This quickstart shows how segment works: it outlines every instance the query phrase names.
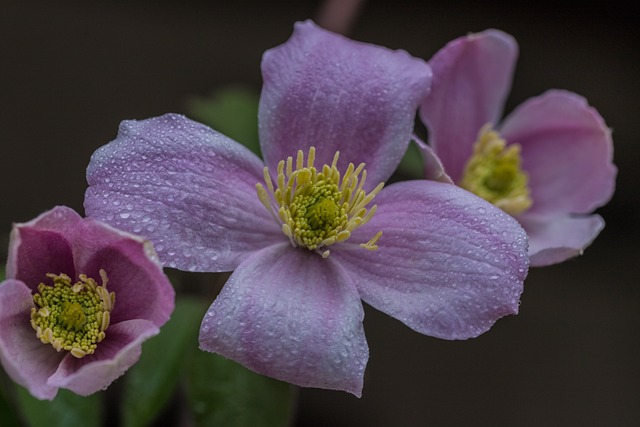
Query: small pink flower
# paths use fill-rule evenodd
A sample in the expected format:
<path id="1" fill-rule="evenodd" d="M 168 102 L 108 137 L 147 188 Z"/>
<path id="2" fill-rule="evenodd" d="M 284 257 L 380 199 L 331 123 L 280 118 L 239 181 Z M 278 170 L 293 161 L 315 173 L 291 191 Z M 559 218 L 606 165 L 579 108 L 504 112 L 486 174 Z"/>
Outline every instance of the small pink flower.
<path id="1" fill-rule="evenodd" d="M 59 206 L 26 223 L 14 225 L 10 241 L 6 280 L 0 284 L 0 360 L 7 373 L 38 399 L 54 399 L 59 388 L 65 388 L 81 395 L 88 395 L 107 387 L 139 359 L 142 342 L 158 333 L 160 328 L 168 319 L 174 307 L 174 290 L 162 270 L 150 242 L 92 219 L 83 219 L 70 208 Z"/>
<path id="2" fill-rule="evenodd" d="M 538 266 L 558 263 L 581 253 L 595 238 L 604 226 L 603 218 L 589 214 L 610 199 L 615 187 L 616 168 L 612 162 L 613 149 L 611 133 L 601 116 L 582 97 L 567 91 L 551 90 L 522 104 L 500 123 L 503 106 L 509 91 L 517 55 L 517 44 L 511 36 L 495 29 L 455 39 L 445 46 L 430 61 L 434 76 L 431 93 L 421 105 L 420 114 L 428 129 L 431 147 L 422 145 L 428 179 L 446 180 L 448 175 L 452 181 L 484 197 L 514 216 L 528 233 L 531 265 Z"/>

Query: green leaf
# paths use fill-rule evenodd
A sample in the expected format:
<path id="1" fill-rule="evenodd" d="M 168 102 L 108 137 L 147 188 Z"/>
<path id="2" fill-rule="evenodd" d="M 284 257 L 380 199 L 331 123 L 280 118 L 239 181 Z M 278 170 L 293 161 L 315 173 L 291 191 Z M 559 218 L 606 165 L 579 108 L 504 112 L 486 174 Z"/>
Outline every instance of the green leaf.
<path id="1" fill-rule="evenodd" d="M 65 427 L 69 426 L 100 427 L 102 423 L 102 391 L 86 397 L 79 396 L 68 390 L 60 389 L 54 401 L 39 400 L 31 396 L 27 390 L 17 385 L 17 399 L 23 419 L 32 427 Z"/>
<path id="2" fill-rule="evenodd" d="M 293 407 L 294 389 L 290 385 L 255 373 L 234 362 L 217 355 L 201 351 L 194 351 L 187 376 L 187 392 L 194 417 L 195 425 L 205 427 L 240 427 L 244 426 L 261 427 L 283 427 L 289 425 Z"/>
<path id="3" fill-rule="evenodd" d="M 0 267 L 0 282 L 4 280 L 6 276 L 5 272 L 5 268 L 4 267 Z"/>
<path id="4" fill-rule="evenodd" d="M 12 397 L 14 389 L 14 384 L 1 367 L 0 368 L 0 426 L 5 427 L 17 427 L 21 426 L 15 405 L 12 401 Z"/>
<path id="5" fill-rule="evenodd" d="M 4 397 L 0 396 L 0 425 L 3 427 L 20 427 L 20 423 L 16 413 L 14 409 L 8 400 L 4 399 Z"/>
<path id="6" fill-rule="evenodd" d="M 141 358 L 127 373 L 125 377 L 121 403 L 122 407 L 121 412 L 123 427 L 141 427 L 150 425 L 157 417 L 174 393 L 176 389 L 186 354 L 197 348 L 197 337 L 200 323 L 207 307 L 200 301 L 190 298 L 181 298 L 176 301 L 176 307 L 169 322 L 162 327 L 160 334 L 146 341 L 143 345 Z"/>
<path id="7" fill-rule="evenodd" d="M 212 93 L 210 97 L 204 98 L 195 97 L 188 100 L 187 107 L 188 114 L 197 120 L 204 123 L 249 148 L 256 154 L 260 155 L 257 118 L 259 98 L 258 94 L 252 90 L 241 86 L 235 86 L 220 89 Z"/>
<path id="8" fill-rule="evenodd" d="M 410 143 L 408 148 L 398 167 L 398 173 L 400 173 L 404 179 L 420 179 L 424 178 L 423 163 L 422 155 L 415 143 Z"/>

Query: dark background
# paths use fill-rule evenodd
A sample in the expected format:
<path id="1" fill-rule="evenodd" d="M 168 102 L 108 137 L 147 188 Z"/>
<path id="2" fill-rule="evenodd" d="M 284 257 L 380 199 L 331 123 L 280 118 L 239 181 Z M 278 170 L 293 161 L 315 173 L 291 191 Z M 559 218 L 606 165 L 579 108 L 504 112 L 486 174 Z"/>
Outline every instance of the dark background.
<path id="1" fill-rule="evenodd" d="M 405 50 L 426 60 L 450 39 L 493 26 L 513 34 L 520 44 L 520 58 L 507 110 L 549 88 L 565 88 L 585 96 L 614 130 L 615 160 L 619 168 L 617 191 L 611 202 L 600 210 L 608 225 L 583 256 L 561 265 L 532 270 L 526 282 L 520 315 L 500 320 L 491 331 L 471 341 L 450 342 L 422 336 L 367 306 L 365 325 L 371 353 L 362 400 L 341 392 L 305 389 L 300 394 L 297 426 L 449 426 L 472 425 L 511 426 L 640 426 L 640 306 L 638 233 L 638 137 L 640 133 L 640 101 L 639 9 L 622 2 L 490 2 L 378 1 L 366 1 L 349 35 L 355 39 Z M 294 21 L 317 17 L 320 1 L 100 1 L 4 1 L 0 10 L 0 238 L 5 240 L 13 221 L 24 222 L 59 203 L 81 211 L 85 186 L 84 171 L 92 152 L 115 137 L 120 120 L 146 118 L 168 112 L 185 112 L 185 102 L 189 95 L 205 95 L 212 89 L 239 82 L 259 91 L 261 83 L 259 64 L 262 52 L 287 40 Z"/>

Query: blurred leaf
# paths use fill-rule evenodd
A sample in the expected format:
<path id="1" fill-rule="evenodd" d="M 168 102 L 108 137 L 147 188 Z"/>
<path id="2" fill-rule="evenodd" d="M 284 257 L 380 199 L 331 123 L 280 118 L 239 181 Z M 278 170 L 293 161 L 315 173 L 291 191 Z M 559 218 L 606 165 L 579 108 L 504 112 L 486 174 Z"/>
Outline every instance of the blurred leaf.
<path id="1" fill-rule="evenodd" d="M 103 394 L 99 392 L 87 397 L 79 396 L 68 390 L 60 389 L 56 397 L 53 401 L 39 400 L 30 395 L 28 391 L 22 387 L 17 386 L 17 399 L 19 403 L 22 416 L 31 427 L 65 427 L 69 426 L 100 427 L 102 424 L 102 400 Z"/>
<path id="2" fill-rule="evenodd" d="M 11 400 L 14 388 L 14 385 L 11 379 L 7 376 L 1 366 L 0 368 L 0 426 L 5 427 L 19 427 L 21 426 L 19 418 L 18 419 L 17 409 Z"/>
<path id="3" fill-rule="evenodd" d="M 140 360 L 129 370 L 124 378 L 124 386 L 121 402 L 123 406 L 121 411 L 123 426 L 128 427 L 137 427 L 148 426 L 155 420 L 175 391 L 185 359 L 186 354 L 197 348 L 197 337 L 200 323 L 207 307 L 200 301 L 190 298 L 179 298 L 176 302 L 176 307 L 169 322 L 162 327 L 161 333 L 145 342 Z"/>
<path id="4" fill-rule="evenodd" d="M 4 267 L 0 267 L 0 282 L 4 280 L 5 278 L 5 269 Z"/>
<path id="5" fill-rule="evenodd" d="M 5 427 L 20 427 L 21 425 L 17 416 L 15 412 L 15 408 L 13 408 L 9 401 L 4 399 L 4 397 L 0 396 L 0 426 Z"/>
<path id="6" fill-rule="evenodd" d="M 422 155 L 415 143 L 411 142 L 405 154 L 398 167 L 398 172 L 402 175 L 403 179 L 420 179 L 424 178 L 423 163 Z"/>
<path id="7" fill-rule="evenodd" d="M 240 427 L 244 426 L 261 427 L 283 427 L 289 425 L 293 407 L 293 388 L 288 384 L 255 373 L 234 362 L 217 355 L 201 351 L 195 351 L 188 366 L 187 385 L 187 392 L 194 415 L 195 425 L 203 427 Z"/>
<path id="8" fill-rule="evenodd" d="M 245 87 L 235 86 L 220 89 L 212 93 L 211 97 L 203 98 L 193 98 L 188 101 L 187 108 L 188 114 L 198 121 L 202 122 L 251 149 L 255 153 L 260 156 L 257 115 L 258 109 L 259 95 L 252 90 Z"/>

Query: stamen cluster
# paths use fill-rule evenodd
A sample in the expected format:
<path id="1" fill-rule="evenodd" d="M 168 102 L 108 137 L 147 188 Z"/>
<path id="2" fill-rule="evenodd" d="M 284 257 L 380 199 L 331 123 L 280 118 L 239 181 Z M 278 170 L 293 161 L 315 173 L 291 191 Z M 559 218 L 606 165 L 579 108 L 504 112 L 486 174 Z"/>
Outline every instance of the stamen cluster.
<path id="1" fill-rule="evenodd" d="M 351 162 L 342 177 L 336 166 L 340 154 L 336 151 L 331 166 L 324 164 L 320 172 L 314 167 L 315 147 L 310 147 L 305 167 L 303 152 L 299 149 L 294 170 L 292 156 L 279 162 L 277 170 L 277 188 L 274 187 L 268 168 L 263 170 L 266 189 L 261 183 L 256 184 L 259 199 L 267 209 L 281 225 L 283 233 L 289 238 L 293 246 L 302 246 L 319 253 L 324 257 L 329 256 L 329 250 L 322 251 L 323 248 L 348 239 L 352 231 L 368 222 L 376 212 L 377 205 L 366 208 L 383 187 L 385 183 L 381 183 L 368 194 L 362 189 L 366 179 L 366 171 L 362 162 L 357 168 Z M 368 242 L 359 245 L 370 250 L 378 249 L 376 243 L 382 234 L 381 230 Z"/>
<path id="2" fill-rule="evenodd" d="M 109 293 L 106 288 L 108 280 L 105 270 L 100 270 L 102 285 L 98 285 L 95 280 L 83 274 L 79 275 L 79 281 L 73 284 L 69 276 L 64 274 L 56 275 L 50 273 L 46 275 L 54 281 L 52 287 L 41 282 L 38 286 L 38 292 L 32 297 L 36 306 L 31 311 L 31 324 L 36 332 L 36 336 L 45 344 L 51 344 L 57 351 L 66 350 L 78 359 L 95 352 L 98 343 L 106 337 L 105 332 L 110 322 L 110 314 L 115 302 L 115 296 L 114 292 Z"/>
<path id="3" fill-rule="evenodd" d="M 528 175 L 522 170 L 521 163 L 520 146 L 516 144 L 511 144 L 507 147 L 504 139 L 487 124 L 481 130 L 477 141 L 474 146 L 474 153 L 466 165 L 460 186 L 492 203 L 510 215 L 516 215 L 525 211 L 531 207 L 532 201 L 528 184 Z"/>

